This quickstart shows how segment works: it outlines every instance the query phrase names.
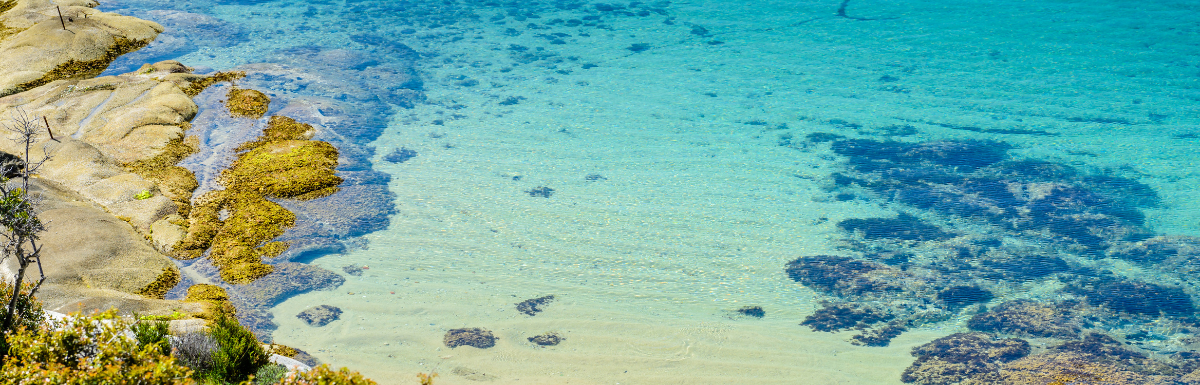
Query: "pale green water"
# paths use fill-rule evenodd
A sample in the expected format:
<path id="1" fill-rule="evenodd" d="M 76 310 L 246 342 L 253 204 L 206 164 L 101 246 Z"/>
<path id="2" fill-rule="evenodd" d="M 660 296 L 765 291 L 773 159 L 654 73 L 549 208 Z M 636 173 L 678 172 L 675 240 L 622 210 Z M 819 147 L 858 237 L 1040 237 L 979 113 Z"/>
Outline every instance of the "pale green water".
<path id="1" fill-rule="evenodd" d="M 804 138 L 815 131 L 880 140 L 990 139 L 1012 143 L 1011 159 L 1039 159 L 1136 180 L 1156 190 L 1162 204 L 1144 209 L 1146 227 L 1160 234 L 1197 235 L 1196 146 L 1199 71 L 1196 8 L 1186 3 L 1064 2 L 850 2 L 845 16 L 882 20 L 858 20 L 837 16 L 838 3 L 694 1 L 631 7 L 666 12 L 625 16 L 590 5 L 558 10 L 553 2 L 523 2 L 523 9 L 541 18 L 490 20 L 506 13 L 501 3 L 463 2 L 403 9 L 404 2 L 294 2 L 281 0 L 250 4 L 190 4 L 180 9 L 212 16 L 246 30 L 246 39 L 232 46 L 177 53 L 178 61 L 221 70 L 257 61 L 275 50 L 302 45 L 367 52 L 352 36 L 366 33 L 410 46 L 423 55 L 416 63 L 428 101 L 394 111 L 376 146 L 375 169 L 391 174 L 397 212 L 387 230 L 368 234 L 369 248 L 316 258 L 312 263 L 339 272 L 348 264 L 370 267 L 335 290 L 301 294 L 275 307 L 276 341 L 302 348 L 326 362 L 357 369 L 383 383 L 415 383 L 415 373 L 438 369 L 440 383 L 628 383 L 895 383 L 912 360 L 911 348 L 965 328 L 970 311 L 912 328 L 883 348 L 848 344 L 851 333 L 819 333 L 798 324 L 833 297 L 796 283 L 782 270 L 788 261 L 815 254 L 862 255 L 845 247 L 848 235 L 836 226 L 841 219 L 891 216 L 913 208 L 869 193 L 841 201 L 830 175 L 846 171 L 846 158 Z M 441 341 L 446 329 L 488 327 L 501 339 L 492 349 L 446 348 Z M 1048 299 L 1061 284 L 1041 281 L 1026 286 L 995 281 L 996 305 L 1010 298 Z M 1185 282 L 1187 277 L 1157 277 L 1155 268 L 1104 259 L 1083 264 L 1152 282 Z M 345 310 L 342 319 L 320 329 L 305 325 L 293 315 L 319 303 Z M 533 318 L 516 312 L 513 303 L 550 294 L 558 298 Z M 940 225 L 965 232 L 990 232 L 968 219 L 931 214 Z M 552 329 L 567 338 L 557 347 L 540 348 L 524 339 Z M 384 162 L 382 156 L 402 146 L 420 154 L 403 164 Z M 763 306 L 765 318 L 733 317 L 731 311 L 745 305 Z M 432 28 L 427 21 L 471 12 L 480 17 Z M 591 16 L 611 29 L 554 22 Z M 550 198 L 532 197 L 525 191 L 542 186 L 555 189 Z M 116 11 L 158 7 L 131 2 L 113 3 Z M 887 127 L 913 126 L 908 136 Z"/>

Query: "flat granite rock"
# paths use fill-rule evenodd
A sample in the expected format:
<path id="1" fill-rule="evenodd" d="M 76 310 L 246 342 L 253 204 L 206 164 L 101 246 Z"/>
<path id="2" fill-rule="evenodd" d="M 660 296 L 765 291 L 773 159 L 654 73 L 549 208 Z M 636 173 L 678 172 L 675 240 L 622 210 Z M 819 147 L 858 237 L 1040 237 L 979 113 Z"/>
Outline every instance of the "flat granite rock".
<path id="1" fill-rule="evenodd" d="M 95 76 L 120 55 L 137 49 L 149 43 L 163 30 L 162 26 L 150 21 L 94 10 L 98 3 L 91 0 L 17 0 L 15 6 L 0 14 L 0 70 L 0 96 L 11 95 L 60 79 L 75 79 Z M 60 8 L 64 17 L 61 21 L 57 14 Z"/>
<path id="2" fill-rule="evenodd" d="M 80 311 L 105 310 L 113 306 L 125 313 L 136 311 L 148 315 L 168 315 L 175 311 L 196 313 L 204 310 L 201 304 L 162 300 L 160 295 L 146 292 L 158 280 L 167 288 L 178 282 L 179 272 L 172 260 L 156 250 L 129 224 L 114 217 L 97 205 L 51 181 L 34 179 L 31 184 L 30 192 L 42 199 L 40 217 L 46 224 L 47 231 L 42 235 L 42 262 L 47 279 L 38 294 L 48 310 L 66 313 Z M 27 277 L 33 280 L 38 272 L 32 270 Z M 4 266 L 11 271 L 12 266 Z"/>
<path id="3" fill-rule="evenodd" d="M 31 156 L 38 159 L 48 152 L 52 157 L 38 170 L 41 177 L 51 180 L 97 203 L 118 217 L 128 218 L 142 233 L 150 234 L 153 227 L 175 226 L 165 219 L 179 211 L 176 202 L 185 202 L 191 197 L 129 171 L 124 166 L 133 162 L 154 158 L 170 150 L 170 145 L 183 141 L 188 121 L 196 115 L 198 106 L 180 89 L 199 76 L 188 73 L 187 68 L 176 62 L 162 62 L 140 73 L 83 80 L 61 80 L 24 92 L 0 98 L 0 119 L 8 120 L 23 112 L 29 119 L 48 122 L 57 142 L 44 135 L 34 144 Z M 11 133 L 0 131 L 0 152 L 23 153 L 11 139 Z"/>

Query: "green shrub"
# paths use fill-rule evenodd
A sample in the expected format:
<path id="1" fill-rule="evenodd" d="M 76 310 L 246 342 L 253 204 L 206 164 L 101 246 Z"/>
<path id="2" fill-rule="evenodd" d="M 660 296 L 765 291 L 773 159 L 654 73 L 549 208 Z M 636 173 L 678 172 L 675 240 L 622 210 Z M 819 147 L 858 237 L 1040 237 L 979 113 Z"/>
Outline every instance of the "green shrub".
<path id="1" fill-rule="evenodd" d="M 212 337 L 205 333 L 201 332 L 187 332 L 171 338 L 171 344 L 173 351 L 172 356 L 182 365 L 189 367 L 196 373 L 198 377 L 208 372 L 212 365 L 212 355 L 218 348 L 217 344 L 213 341 Z"/>
<path id="2" fill-rule="evenodd" d="M 270 385 L 277 384 L 286 376 L 289 371 L 285 366 L 277 364 L 272 364 L 261 367 L 255 375 L 254 382 L 255 385 Z"/>
<path id="3" fill-rule="evenodd" d="M 171 347 L 169 339 L 169 322 L 161 321 L 145 321 L 139 322 L 135 321 L 131 328 L 139 344 L 139 348 L 144 348 L 147 346 L 155 346 L 161 351 L 163 355 L 170 355 L 171 351 Z M 135 312 L 135 320 L 141 318 Z"/>
<path id="4" fill-rule="evenodd" d="M 26 282 L 18 296 L 15 311 L 16 312 L 12 326 L 13 330 L 24 328 L 30 330 L 37 330 L 45 317 L 41 302 L 29 294 L 34 285 Z M 3 299 L 0 303 L 0 309 L 7 309 L 8 302 L 11 298 L 12 292 L 12 287 L 7 284 L 0 284 L 0 297 Z M 8 352 L 7 336 L 0 335 L 0 355 Z M 0 317 L 3 317 L 4 311 L 0 311 Z"/>
<path id="5" fill-rule="evenodd" d="M 74 313 L 70 319 L 47 323 L 36 329 L 21 327 L 7 335 L 11 345 L 5 365 L 0 371 L 0 384 L 103 384 L 124 385 L 191 384 L 189 377 L 192 373 L 188 368 L 178 365 L 172 357 L 166 355 L 156 346 L 139 347 L 137 341 L 126 336 L 127 321 L 115 319 L 115 310 L 88 317 Z"/>
<path id="6" fill-rule="evenodd" d="M 233 383 L 243 382 L 256 373 L 263 366 L 269 364 L 269 356 L 252 332 L 241 326 L 236 319 L 225 315 L 219 315 L 211 324 L 208 333 L 216 343 L 218 347 L 211 355 L 211 366 L 206 373 L 201 374 L 201 378 L 212 382 L 223 381 Z"/>

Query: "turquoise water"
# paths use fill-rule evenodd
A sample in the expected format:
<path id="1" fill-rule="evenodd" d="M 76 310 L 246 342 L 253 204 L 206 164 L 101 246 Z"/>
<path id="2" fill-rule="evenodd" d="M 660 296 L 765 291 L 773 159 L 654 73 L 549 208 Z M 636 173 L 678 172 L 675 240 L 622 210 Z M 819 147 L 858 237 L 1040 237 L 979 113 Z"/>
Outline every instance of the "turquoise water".
<path id="1" fill-rule="evenodd" d="M 913 348 L 956 333 L 976 331 L 1029 342 L 1029 351 L 970 369 L 1016 376 L 1033 363 L 1061 364 L 1068 352 L 1076 362 L 1105 362 L 1130 383 L 1150 374 L 1180 379 L 1194 367 L 1194 267 L 1200 251 L 1195 163 L 1200 132 L 1200 72 L 1197 7 L 1188 3 L 1135 3 L 1103 1 L 899 2 L 665 1 L 606 3 L 571 1 L 291 1 L 196 2 L 110 1 L 101 8 L 161 22 L 168 28 L 158 42 L 113 64 L 112 74 L 134 69 L 145 61 L 177 59 L 201 72 L 241 69 L 251 72 L 244 84 L 275 95 L 272 111 L 315 124 L 344 152 L 342 174 L 353 180 L 340 202 L 368 202 L 341 212 L 356 219 L 342 222 L 314 214 L 328 229 L 293 233 L 293 248 L 308 250 L 287 258 L 335 271 L 346 280 L 337 288 L 300 293 L 268 308 L 270 338 L 389 384 L 416 383 L 416 373 L 439 372 L 438 383 L 656 384 L 777 383 L 947 383 L 914 368 L 945 352 L 913 354 Z M 1069 341 L 1101 341 L 1087 333 L 1107 336 L 1127 351 L 1174 369 L 1152 369 L 1148 362 L 1112 364 L 1115 348 L 1080 352 Z M 450 328 L 488 328 L 499 338 L 491 348 L 447 347 L 442 339 Z M 201 114 L 196 126 L 213 148 L 231 148 L 246 137 Z M 303 323 L 295 314 L 322 303 L 342 309 L 341 319 L 319 328 Z M 555 295 L 535 316 L 517 311 L 516 302 Z M 565 338 L 557 346 L 540 346 L 527 339 L 550 331 Z M 416 152 L 392 160 L 385 159 L 399 148 Z"/>

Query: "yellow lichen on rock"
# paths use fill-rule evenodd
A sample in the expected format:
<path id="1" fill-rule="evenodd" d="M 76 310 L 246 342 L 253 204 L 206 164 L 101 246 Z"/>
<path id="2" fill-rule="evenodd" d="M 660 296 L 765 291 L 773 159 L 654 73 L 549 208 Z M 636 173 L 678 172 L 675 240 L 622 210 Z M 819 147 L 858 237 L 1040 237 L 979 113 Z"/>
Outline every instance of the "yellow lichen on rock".
<path id="1" fill-rule="evenodd" d="M 287 140 L 268 143 L 243 154 L 223 176 L 230 186 L 236 185 L 240 190 L 256 192 L 260 195 L 281 198 L 291 198 L 308 199 L 329 195 L 335 192 L 342 179 L 334 175 L 338 154 L 337 149 L 326 142 L 298 140 Z"/>
<path id="2" fill-rule="evenodd" d="M 56 80 L 65 79 L 75 79 L 95 77 L 105 70 L 114 60 L 122 55 L 144 47 L 149 44 L 151 40 L 132 40 L 119 36 L 114 38 L 113 44 L 98 58 L 86 61 L 69 60 L 59 65 L 48 72 L 41 78 L 17 85 L 10 93 L 16 93 L 44 85 Z"/>
<path id="3" fill-rule="evenodd" d="M 163 299 L 168 291 L 180 282 L 180 274 L 177 268 L 173 266 L 168 266 L 153 282 L 137 292 L 136 294 L 142 295 L 150 298 Z"/>
<path id="4" fill-rule="evenodd" d="M 295 224 L 295 215 L 277 204 L 252 193 L 240 193 L 230 197 L 227 206 L 230 214 L 212 241 L 209 257 L 221 271 L 222 279 L 234 284 L 247 284 L 272 272 L 272 267 L 261 262 L 263 257 L 273 257 L 265 251 L 275 252 L 279 248 L 273 244 L 265 250 L 261 249 L 271 240 L 277 237 Z"/>
<path id="5" fill-rule="evenodd" d="M 179 215 L 187 217 L 190 210 L 190 202 L 193 193 L 198 186 L 198 182 L 194 174 L 190 170 L 176 165 L 186 157 L 196 152 L 198 148 L 195 137 L 189 137 L 185 139 L 173 139 L 166 145 L 158 155 L 153 158 L 132 162 L 124 166 L 127 170 L 155 183 L 161 191 L 177 205 Z M 186 123 L 180 125 L 185 131 L 191 126 Z"/>
<path id="6" fill-rule="evenodd" d="M 173 247 L 175 257 L 179 259 L 188 260 L 200 257 L 211 245 L 213 239 L 220 230 L 224 224 L 220 217 L 220 212 L 224 203 L 224 191 L 214 191 L 206 194 L 200 198 L 193 207 L 188 216 L 188 231 L 185 237 Z"/>
<path id="7" fill-rule="evenodd" d="M 197 317 L 211 320 L 220 315 L 226 315 L 230 316 L 234 315 L 236 311 L 229 299 L 228 295 L 224 289 L 218 286 L 207 284 L 196 284 L 188 288 L 184 301 L 204 303 L 208 305 L 208 309 L 202 313 L 196 315 Z"/>
<path id="8" fill-rule="evenodd" d="M 263 117 L 266 113 L 271 102 L 269 97 L 258 90 L 233 88 L 227 93 L 226 106 L 233 117 L 246 117 L 256 119 Z"/>
<path id="9" fill-rule="evenodd" d="M 295 215 L 267 198 L 313 199 L 335 193 L 343 179 L 335 175 L 338 153 L 336 148 L 325 142 L 307 140 L 315 134 L 313 127 L 286 117 L 273 116 L 259 138 L 238 148 L 239 156 L 219 178 L 226 190 L 209 192 L 197 202 L 190 212 L 188 233 L 174 248 L 177 258 L 188 259 L 199 257 L 207 250 L 214 265 L 220 268 L 222 279 L 237 284 L 249 283 L 272 272 L 272 267 L 262 262 L 263 258 L 273 258 L 287 250 L 287 242 L 271 242 L 295 224 Z M 222 221 L 222 211 L 228 215 Z"/>
<path id="10" fill-rule="evenodd" d="M 194 81 L 186 87 L 182 88 L 182 90 L 188 97 L 194 97 L 198 95 L 208 87 L 214 84 L 224 82 L 231 82 L 245 77 L 246 76 L 245 72 L 239 71 L 231 71 L 227 72 L 217 72 L 210 76 Z"/>
<path id="11" fill-rule="evenodd" d="M 258 139 L 244 143 L 238 147 L 235 151 L 239 153 L 251 150 L 267 143 L 278 141 L 297 140 L 309 140 L 315 135 L 316 131 L 311 125 L 298 122 L 291 118 L 284 116 L 273 116 L 269 118 L 268 125 L 263 131 L 263 133 Z"/>

